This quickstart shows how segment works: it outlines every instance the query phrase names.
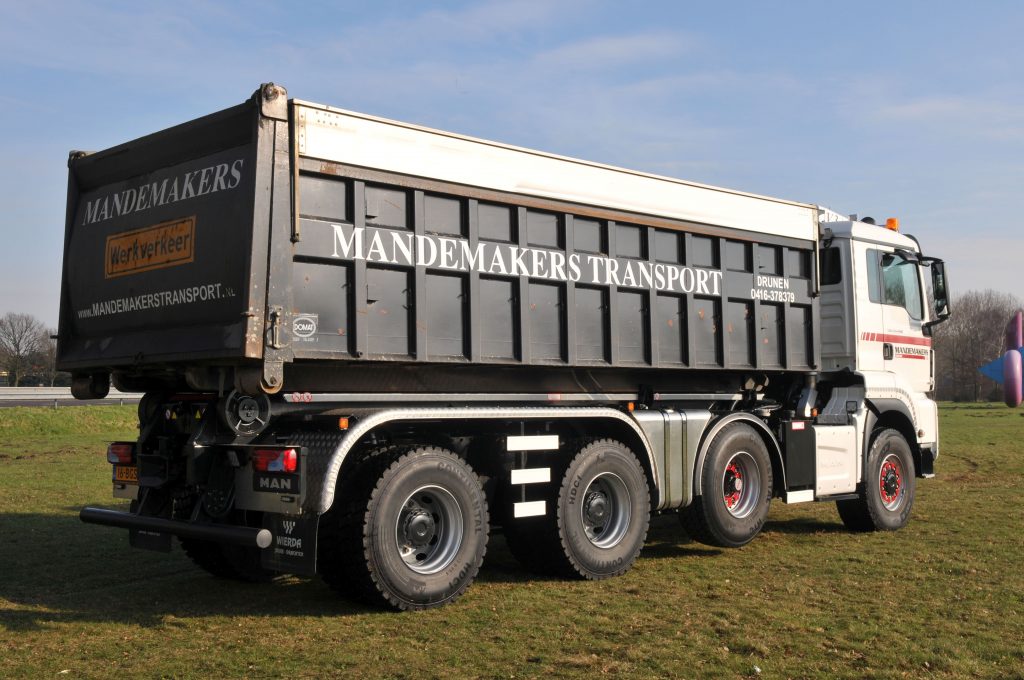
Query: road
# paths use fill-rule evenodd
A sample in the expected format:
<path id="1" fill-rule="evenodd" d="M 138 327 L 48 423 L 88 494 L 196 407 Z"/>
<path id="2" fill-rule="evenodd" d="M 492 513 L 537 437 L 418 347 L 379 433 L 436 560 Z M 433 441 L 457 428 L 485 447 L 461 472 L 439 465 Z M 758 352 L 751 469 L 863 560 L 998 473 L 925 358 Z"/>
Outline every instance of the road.
<path id="1" fill-rule="evenodd" d="M 142 395 L 138 393 L 122 393 L 112 389 L 106 398 L 102 400 L 80 401 L 72 398 L 70 388 L 54 387 L 0 387 L 0 407 L 25 406 L 47 406 L 51 407 L 72 406 L 101 405 L 134 404 L 138 403 Z"/>

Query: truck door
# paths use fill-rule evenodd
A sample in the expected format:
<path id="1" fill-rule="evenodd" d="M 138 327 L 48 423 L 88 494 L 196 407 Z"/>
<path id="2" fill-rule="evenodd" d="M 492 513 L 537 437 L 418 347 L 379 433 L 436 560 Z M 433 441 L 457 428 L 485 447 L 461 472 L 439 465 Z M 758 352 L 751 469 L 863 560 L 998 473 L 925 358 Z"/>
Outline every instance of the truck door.
<path id="1" fill-rule="evenodd" d="M 915 392 L 922 393 L 932 390 L 931 339 L 924 336 L 925 308 L 918 264 L 890 248 L 868 249 L 869 289 L 870 301 L 881 303 L 883 332 L 880 343 L 875 343 L 882 353 L 884 370 L 897 374 L 907 386 Z"/>

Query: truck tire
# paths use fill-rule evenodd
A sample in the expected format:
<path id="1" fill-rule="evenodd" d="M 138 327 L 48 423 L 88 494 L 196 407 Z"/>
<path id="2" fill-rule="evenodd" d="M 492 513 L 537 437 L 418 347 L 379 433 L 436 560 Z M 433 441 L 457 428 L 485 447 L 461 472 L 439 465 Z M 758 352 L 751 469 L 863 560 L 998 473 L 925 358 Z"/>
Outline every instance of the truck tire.
<path id="1" fill-rule="evenodd" d="M 557 525 L 547 517 L 512 518 L 510 513 L 503 525 L 503 531 L 509 550 L 519 563 L 527 570 L 535 573 L 549 575 L 566 575 L 566 570 L 562 547 L 558 538 Z"/>
<path id="2" fill-rule="evenodd" d="M 857 532 L 880 531 L 895 531 L 906 525 L 909 520 L 915 493 L 915 478 L 913 458 L 909 445 L 903 435 L 895 429 L 879 429 L 874 434 L 866 463 L 865 479 L 859 498 L 837 502 L 837 509 L 844 524 L 849 530 Z"/>
<path id="3" fill-rule="evenodd" d="M 771 500 L 772 480 L 772 466 L 764 440 L 748 424 L 734 423 L 721 430 L 712 441 L 701 472 L 701 494 L 679 513 L 681 523 L 690 537 L 699 542 L 714 546 L 736 548 L 747 544 L 759 533 L 768 515 Z"/>
<path id="4" fill-rule="evenodd" d="M 565 559 L 576 574 L 591 581 L 623 574 L 632 567 L 645 542 L 650 520 L 650 495 L 646 475 L 636 457 L 628 447 L 617 441 L 604 439 L 589 443 L 581 449 L 569 465 L 562 479 L 557 508 L 559 535 Z"/>
<path id="5" fill-rule="evenodd" d="M 252 583 L 265 583 L 274 579 L 279 573 L 264 568 L 261 563 L 261 549 L 230 545 L 223 545 L 209 541 L 179 537 L 179 542 L 187 557 L 195 564 L 205 571 L 216 577 L 226 579 Z M 234 523 L 241 525 L 248 525 L 243 511 L 233 511 Z M 175 507 L 175 517 L 186 518 L 192 513 L 188 507 Z"/>
<path id="6" fill-rule="evenodd" d="M 506 543 L 511 553 L 526 570 L 539 574 L 557 576 L 568 576 L 562 544 L 559 537 L 554 505 L 558 487 L 550 486 L 550 500 L 546 500 L 547 512 L 544 516 L 519 518 L 514 517 L 514 494 L 520 492 L 508 485 L 508 493 L 498 495 L 504 509 L 502 528 Z M 571 451 L 576 451 L 584 445 L 581 441 L 566 445 L 569 450 L 560 453 L 566 454 L 554 456 L 549 460 L 552 483 L 559 483 L 567 468 L 567 457 Z"/>
<path id="7" fill-rule="evenodd" d="M 267 583 L 274 579 L 279 573 L 262 568 L 259 549 L 236 546 L 227 546 L 201 540 L 180 538 L 179 541 L 185 553 L 193 563 L 215 577 L 251 583 Z"/>
<path id="8" fill-rule="evenodd" d="M 511 550 L 524 565 L 536 571 L 591 580 L 599 580 L 623 574 L 630 569 L 644 545 L 650 521 L 650 494 L 645 473 L 631 450 L 619 441 L 601 439 L 582 446 L 562 475 L 554 510 L 541 519 L 510 520 L 506 528 L 506 536 Z"/>
<path id="9" fill-rule="evenodd" d="M 473 581 L 485 556 L 489 531 L 488 505 L 479 479 L 467 463 L 450 451 L 435 447 L 394 448 L 368 458 L 344 475 L 336 497 L 336 507 L 322 518 L 320 541 L 320 571 L 325 581 L 335 590 L 365 602 L 406 611 L 446 605 L 459 597 Z"/>

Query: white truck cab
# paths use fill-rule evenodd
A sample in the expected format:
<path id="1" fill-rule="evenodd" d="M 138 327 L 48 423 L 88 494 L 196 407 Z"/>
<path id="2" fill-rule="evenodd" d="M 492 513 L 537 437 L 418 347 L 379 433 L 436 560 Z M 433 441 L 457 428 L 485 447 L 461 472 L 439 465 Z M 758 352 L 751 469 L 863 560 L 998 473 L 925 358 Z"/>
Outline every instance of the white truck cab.
<path id="1" fill-rule="evenodd" d="M 821 325 L 823 377 L 830 374 L 841 383 L 843 374 L 848 374 L 848 382 L 861 385 L 867 408 L 877 413 L 902 413 L 908 422 L 900 430 L 915 449 L 919 475 L 931 476 L 931 464 L 938 453 L 937 407 L 930 395 L 935 385 L 935 363 L 930 328 L 950 316 L 943 261 L 924 256 L 916 239 L 898 232 L 898 222 L 890 220 L 887 228 L 856 219 L 823 222 L 820 254 L 821 274 Z"/>

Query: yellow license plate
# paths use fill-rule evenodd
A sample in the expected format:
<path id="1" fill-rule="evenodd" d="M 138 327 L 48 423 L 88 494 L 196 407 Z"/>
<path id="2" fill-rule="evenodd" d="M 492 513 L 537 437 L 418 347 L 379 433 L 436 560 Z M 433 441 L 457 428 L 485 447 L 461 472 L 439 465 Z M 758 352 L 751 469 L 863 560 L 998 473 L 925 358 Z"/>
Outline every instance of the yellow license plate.
<path id="1" fill-rule="evenodd" d="M 113 481 L 118 482 L 123 482 L 127 483 L 138 484 L 138 468 L 135 466 L 124 466 L 116 465 L 113 467 L 114 473 Z"/>

